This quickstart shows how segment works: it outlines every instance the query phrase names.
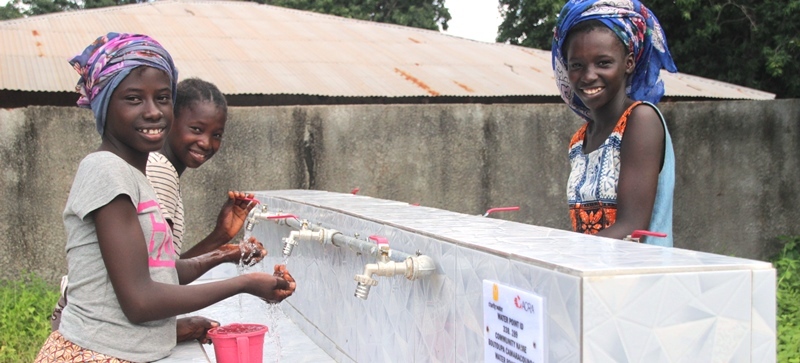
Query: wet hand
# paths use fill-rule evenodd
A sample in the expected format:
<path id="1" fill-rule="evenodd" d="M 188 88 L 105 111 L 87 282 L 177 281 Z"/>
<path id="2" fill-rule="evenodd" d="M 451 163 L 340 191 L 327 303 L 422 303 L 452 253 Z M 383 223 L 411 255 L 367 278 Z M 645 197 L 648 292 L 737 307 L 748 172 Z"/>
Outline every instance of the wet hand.
<path id="1" fill-rule="evenodd" d="M 211 342 L 207 335 L 208 330 L 220 326 L 219 322 L 202 317 L 195 316 L 191 317 L 183 318 L 177 320 L 177 342 L 183 342 L 197 339 L 202 344 L 209 344 Z"/>
<path id="2" fill-rule="evenodd" d="M 227 200 L 222 207 L 218 216 L 215 231 L 222 234 L 226 240 L 230 240 L 239 232 L 244 224 L 248 214 L 255 207 L 257 203 L 252 200 L 255 194 L 236 191 L 229 191 Z"/>
<path id="3" fill-rule="evenodd" d="M 219 248 L 226 256 L 227 262 L 240 263 L 249 266 L 251 266 L 261 261 L 267 255 L 267 251 L 261 243 L 257 241 L 254 237 L 250 237 L 246 242 L 242 242 L 237 245 L 229 244 L 224 245 Z"/>
<path id="4" fill-rule="evenodd" d="M 296 283 L 294 279 L 288 271 L 285 265 L 276 265 L 274 269 L 273 275 L 258 273 L 249 274 L 257 285 L 250 293 L 259 297 L 263 300 L 269 303 L 278 303 L 282 301 L 293 294 L 296 289 Z"/>
<path id="5" fill-rule="evenodd" d="M 281 301 L 287 297 L 291 296 L 296 289 L 296 283 L 294 278 L 288 271 L 287 267 L 284 265 L 274 265 L 274 271 L 273 276 L 278 278 L 279 282 L 278 286 L 276 290 L 279 300 L 275 301 L 265 300 L 271 303 L 276 303 Z"/>

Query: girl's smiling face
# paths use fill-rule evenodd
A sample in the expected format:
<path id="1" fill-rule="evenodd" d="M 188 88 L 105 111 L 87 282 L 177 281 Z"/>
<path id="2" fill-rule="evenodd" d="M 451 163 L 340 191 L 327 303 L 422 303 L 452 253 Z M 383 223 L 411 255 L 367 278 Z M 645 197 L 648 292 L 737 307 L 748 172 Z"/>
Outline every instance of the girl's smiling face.
<path id="1" fill-rule="evenodd" d="M 159 150 L 165 142 L 167 133 L 173 121 L 173 105 L 171 84 L 169 76 L 164 72 L 158 69 L 145 66 L 141 66 L 132 70 L 114 90 L 110 98 L 107 110 L 107 121 L 103 137 L 105 142 L 110 142 L 117 154 L 125 159 L 136 158 L 144 155 L 145 159 L 149 152 Z"/>
<path id="2" fill-rule="evenodd" d="M 623 99 L 627 97 L 625 90 L 628 76 L 633 72 L 634 66 L 633 55 L 625 50 L 622 42 L 610 29 L 603 27 L 597 27 L 589 30 L 575 32 L 570 34 L 565 47 L 566 53 L 569 80 L 571 87 L 587 108 L 593 111 L 600 109 L 607 105 L 613 100 Z"/>
<path id="3" fill-rule="evenodd" d="M 212 157 L 220 149 L 226 120 L 226 114 L 214 102 L 201 100 L 192 102 L 181 109 L 168 136 L 168 149 L 172 155 L 167 155 L 180 175 L 187 168 L 197 168 Z"/>

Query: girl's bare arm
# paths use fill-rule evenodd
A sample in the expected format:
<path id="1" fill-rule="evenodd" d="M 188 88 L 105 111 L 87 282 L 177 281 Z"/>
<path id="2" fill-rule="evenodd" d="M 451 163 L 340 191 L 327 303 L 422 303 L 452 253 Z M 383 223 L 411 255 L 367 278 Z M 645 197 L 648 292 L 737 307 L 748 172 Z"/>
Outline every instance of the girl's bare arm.
<path id="1" fill-rule="evenodd" d="M 148 263 L 148 252 L 134 206 L 127 195 L 119 195 L 109 203 L 93 212 L 101 253 L 111 281 L 123 312 L 132 323 L 139 323 L 161 319 L 198 310 L 239 293 L 249 293 L 271 301 L 279 301 L 291 295 L 295 287 L 294 280 L 283 270 L 284 278 L 262 273 L 253 273 L 218 282 L 185 286 L 160 283 L 153 281 L 150 277 Z"/>
<path id="2" fill-rule="evenodd" d="M 239 244 L 226 244 L 208 253 L 192 258 L 182 258 L 176 261 L 176 268 L 178 272 L 179 280 L 180 285 L 184 285 L 192 282 L 211 269 L 216 266 L 223 263 L 243 263 L 247 265 L 261 261 L 268 253 L 261 243 L 257 241 L 254 237 L 250 237 L 247 243 Z"/>
<path id="3" fill-rule="evenodd" d="M 617 190 L 617 219 L 613 225 L 599 232 L 598 235 L 608 237 L 621 239 L 629 235 L 635 230 L 648 230 L 651 219 L 664 152 L 664 144 L 665 133 L 662 123 L 657 113 L 652 107 L 642 105 L 634 108 L 629 116 L 621 147 L 620 164 L 620 175 Z"/>

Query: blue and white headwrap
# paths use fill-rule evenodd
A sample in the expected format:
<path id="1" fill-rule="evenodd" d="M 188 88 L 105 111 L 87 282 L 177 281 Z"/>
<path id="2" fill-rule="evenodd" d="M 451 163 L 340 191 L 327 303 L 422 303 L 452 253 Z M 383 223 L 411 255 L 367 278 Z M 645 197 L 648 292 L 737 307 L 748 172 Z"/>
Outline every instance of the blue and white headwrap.
<path id="1" fill-rule="evenodd" d="M 655 15 L 637 0 L 570 0 L 562 8 L 555 28 L 552 49 L 552 61 L 556 82 L 562 97 L 572 110 L 587 120 L 591 119 L 589 110 L 577 96 L 569 83 L 564 42 L 571 29 L 578 23 L 590 20 L 598 20 L 612 30 L 620 39 L 628 50 L 633 53 L 635 64 L 634 72 L 630 77 L 626 92 L 629 97 L 636 101 L 646 101 L 656 104 L 664 94 L 664 85 L 659 76 L 661 68 L 673 73 L 677 70 L 667 46 L 666 37 Z"/>
<path id="2" fill-rule="evenodd" d="M 176 97 L 178 73 L 170 54 L 155 40 L 146 35 L 118 33 L 112 32 L 98 38 L 80 54 L 68 61 L 81 76 L 77 84 L 76 89 L 81 95 L 77 103 L 79 107 L 92 109 L 95 116 L 97 132 L 102 136 L 106 122 L 108 106 L 112 92 L 132 70 L 140 66 L 147 66 L 162 70 L 169 75 L 171 82 L 173 101 Z"/>

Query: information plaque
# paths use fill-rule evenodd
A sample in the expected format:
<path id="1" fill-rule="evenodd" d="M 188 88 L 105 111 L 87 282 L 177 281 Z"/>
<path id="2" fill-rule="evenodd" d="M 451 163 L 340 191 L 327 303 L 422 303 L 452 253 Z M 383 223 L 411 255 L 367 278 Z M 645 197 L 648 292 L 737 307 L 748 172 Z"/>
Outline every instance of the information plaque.
<path id="1" fill-rule="evenodd" d="M 488 280 L 483 280 L 483 311 L 485 351 L 485 362 L 520 363 L 545 363 L 544 346 L 543 319 L 544 315 L 543 298 L 535 294 L 504 285 Z"/>

